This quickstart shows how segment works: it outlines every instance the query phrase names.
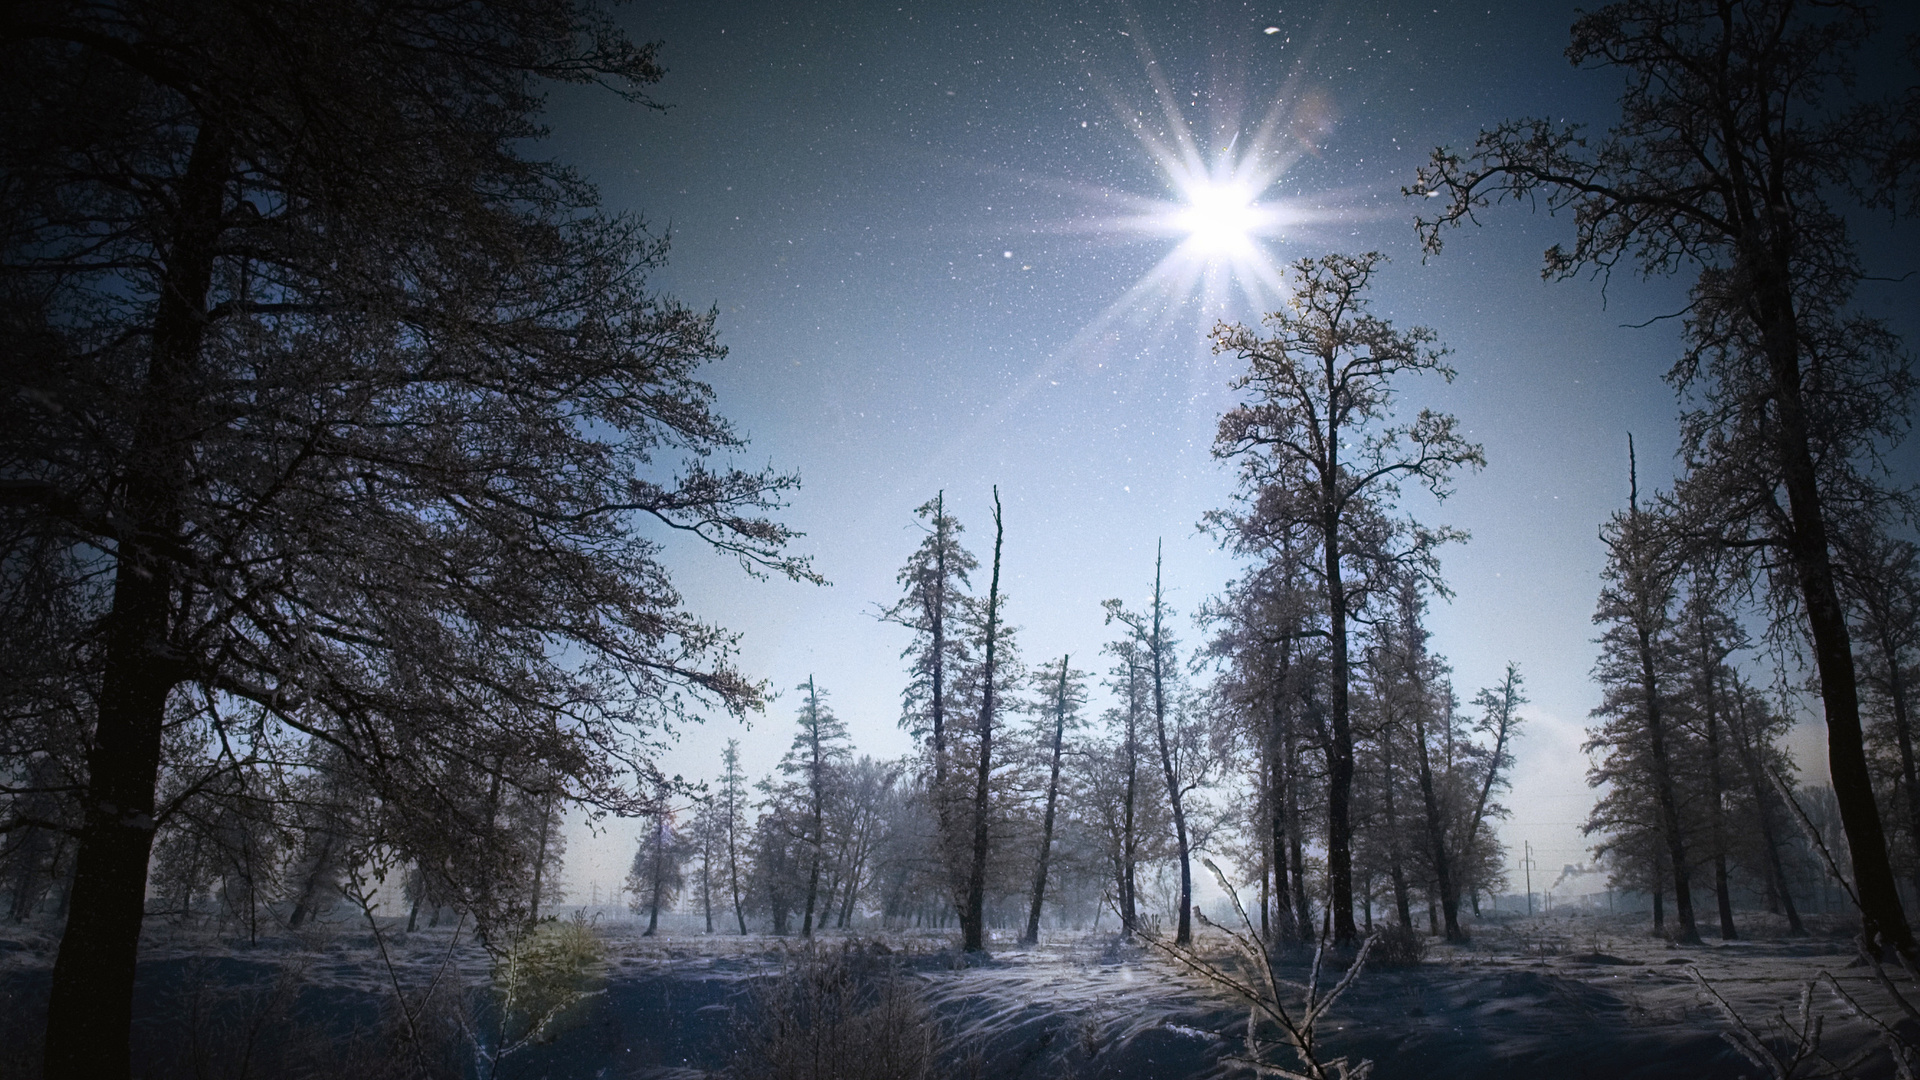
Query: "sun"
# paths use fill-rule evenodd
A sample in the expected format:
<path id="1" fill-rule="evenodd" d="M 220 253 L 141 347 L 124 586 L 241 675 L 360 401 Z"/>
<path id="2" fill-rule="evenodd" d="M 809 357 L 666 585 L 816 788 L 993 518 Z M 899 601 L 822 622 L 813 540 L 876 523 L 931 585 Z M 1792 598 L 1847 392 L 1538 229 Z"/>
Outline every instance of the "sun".
<path id="1" fill-rule="evenodd" d="M 1212 333 L 1221 322 L 1252 321 L 1283 306 L 1290 292 L 1283 261 L 1290 252 L 1335 242 L 1329 233 L 1365 216 L 1348 191 L 1313 188 L 1293 167 L 1318 154 L 1334 124 L 1334 110 L 1301 56 L 1278 86 L 1255 93 L 1235 86 L 1253 77 L 1254 69 L 1222 75 L 1211 89 L 1177 93 L 1137 21 L 1120 32 L 1139 56 L 1147 94 L 1125 89 L 1091 68 L 1086 76 L 1112 108 L 1108 124 L 1134 138 L 1158 190 L 1151 192 L 1082 181 L 1030 178 L 1032 185 L 1077 193 L 1087 201 L 1089 212 L 1057 227 L 1058 231 L 1092 236 L 1131 247 L 1157 247 L 1157 258 L 1078 329 L 1057 354 L 1101 367 L 1122 348 L 1143 356 L 1164 346 L 1194 350 L 1196 369 L 1212 362 Z"/>
<path id="2" fill-rule="evenodd" d="M 1216 257 L 1250 253 L 1254 250 L 1255 238 L 1269 223 L 1270 209 L 1257 205 L 1257 192 L 1249 190 L 1250 185 L 1239 182 L 1216 183 L 1209 178 L 1184 186 L 1185 205 L 1172 212 L 1172 225 L 1188 234 L 1186 242 L 1196 255 Z"/>

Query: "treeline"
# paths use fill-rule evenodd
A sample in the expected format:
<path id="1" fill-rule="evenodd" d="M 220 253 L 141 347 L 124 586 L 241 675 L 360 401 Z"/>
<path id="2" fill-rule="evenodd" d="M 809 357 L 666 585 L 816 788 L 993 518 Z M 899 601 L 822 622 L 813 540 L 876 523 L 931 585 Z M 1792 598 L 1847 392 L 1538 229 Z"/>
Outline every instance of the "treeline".
<path id="1" fill-rule="evenodd" d="M 752 916 L 779 934 L 845 924 L 856 911 L 892 924 L 958 925 L 966 949 L 982 948 L 988 925 L 1016 928 L 1033 941 L 1049 904 L 1082 920 L 1111 910 L 1123 933 L 1163 921 L 1178 942 L 1191 939 L 1194 862 L 1210 852 L 1228 857 L 1257 903 L 1262 930 L 1283 941 L 1317 938 L 1324 914 L 1345 941 L 1383 916 L 1410 933 L 1422 911 L 1433 933 L 1464 939 L 1461 911 L 1503 886 L 1506 858 L 1495 833 L 1524 698 L 1517 668 L 1463 706 L 1423 624 L 1429 597 L 1441 589 L 1435 548 L 1461 534 L 1424 526 L 1399 512 L 1397 481 L 1411 478 L 1443 493 L 1452 469 L 1483 461 L 1449 418 L 1422 410 L 1410 424 L 1394 422 L 1395 383 L 1423 371 L 1450 377 L 1428 330 L 1399 331 L 1369 314 L 1366 289 L 1379 255 L 1308 260 L 1295 267 L 1296 298 L 1260 335 L 1241 327 L 1222 329 L 1219 344 L 1246 360 L 1241 405 L 1222 417 L 1215 454 L 1240 468 L 1241 496 L 1205 524 L 1247 564 L 1246 574 L 1192 613 L 1204 640 L 1183 647 L 1157 562 L 1144 603 L 1106 602 L 1110 638 L 1094 667 L 1111 706 L 1085 716 L 1093 676 L 1063 655 L 1029 667 L 1007 615 L 999 568 L 1006 535 L 996 492 L 990 562 L 969 551 L 942 494 L 916 510 L 926 536 L 897 575 L 903 592 L 881 615 L 910 632 L 901 720 L 919 751 L 901 763 L 858 758 L 817 683 L 804 683 L 793 749 L 750 801 L 732 748 L 714 789 L 676 832 L 657 821 L 637 853 L 629 884 L 651 927 L 689 864 L 699 909 L 744 929 Z"/>

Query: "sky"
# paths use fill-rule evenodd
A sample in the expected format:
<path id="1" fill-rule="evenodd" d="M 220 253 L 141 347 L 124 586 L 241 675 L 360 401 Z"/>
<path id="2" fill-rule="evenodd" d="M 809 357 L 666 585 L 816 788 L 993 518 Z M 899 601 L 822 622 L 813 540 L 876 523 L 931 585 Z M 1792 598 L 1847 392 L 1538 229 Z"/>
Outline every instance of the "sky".
<path id="1" fill-rule="evenodd" d="M 752 442 L 741 463 L 799 473 L 803 484 L 781 515 L 830 586 L 751 580 L 733 562 L 664 536 L 667 562 L 691 609 L 741 634 L 739 666 L 783 694 L 746 727 L 722 715 L 682 729 L 662 764 L 690 778 L 714 777 L 726 738 L 739 738 L 750 775 L 769 773 L 790 744 L 796 684 L 815 677 L 864 754 L 900 756 L 912 745 L 898 726 L 908 632 L 874 617 L 901 592 L 894 576 L 920 538 L 913 510 L 942 490 L 982 562 L 991 555 L 993 488 L 1004 503 L 1007 612 L 1030 664 L 1070 653 L 1077 668 L 1103 671 L 1103 599 L 1139 604 L 1151 588 L 1157 544 L 1187 647 L 1203 636 L 1185 617 L 1240 572 L 1199 523 L 1233 496 L 1235 474 L 1210 451 L 1238 363 L 1210 351 L 1215 321 L 1251 322 L 1284 303 L 1277 268 L 1331 252 L 1387 254 L 1372 291 L 1375 312 L 1402 327 L 1433 327 L 1458 377 L 1409 379 L 1399 387 L 1403 408 L 1451 411 L 1488 459 L 1442 502 L 1412 491 L 1403 509 L 1472 534 L 1441 555 L 1452 600 L 1435 602 L 1428 621 L 1463 701 L 1517 662 L 1529 691 L 1503 836 L 1516 861 L 1528 843 L 1547 874 L 1587 861 L 1584 729 L 1600 694 L 1592 679 L 1601 523 L 1627 499 L 1626 436 L 1635 436 L 1643 488 L 1671 480 L 1677 399 L 1661 378 L 1678 352 L 1677 319 L 1632 327 L 1684 307 L 1685 279 L 1541 281 L 1541 251 L 1571 236 L 1569 221 L 1509 204 L 1423 261 L 1403 188 L 1434 146 L 1466 147 L 1481 127 L 1522 115 L 1606 126 L 1617 113 L 1618 74 L 1570 67 L 1563 56 L 1574 8 L 1553 3 L 780 4 L 705 0 L 628 6 L 619 15 L 635 38 L 661 42 L 657 112 L 584 89 L 553 94 L 545 150 L 596 182 L 608 209 L 643 215 L 672 245 L 655 286 L 694 308 L 713 307 L 728 355 L 707 370 L 721 410 Z M 636 830 L 618 822 L 572 835 L 568 878 L 575 902 L 623 877 Z M 1878 220 L 1860 231 L 1869 271 L 1894 278 L 1913 269 L 1914 231 Z M 1859 303 L 1914 337 L 1920 287 L 1913 280 L 1864 286 Z M 1823 730 L 1809 722 L 1791 740 L 1805 773 L 1824 777 Z M 1240 210 L 1233 176 L 1254 177 L 1256 210 Z M 1183 144 L 1204 182 L 1181 182 Z M 1194 215 L 1224 201 L 1228 217 Z"/>

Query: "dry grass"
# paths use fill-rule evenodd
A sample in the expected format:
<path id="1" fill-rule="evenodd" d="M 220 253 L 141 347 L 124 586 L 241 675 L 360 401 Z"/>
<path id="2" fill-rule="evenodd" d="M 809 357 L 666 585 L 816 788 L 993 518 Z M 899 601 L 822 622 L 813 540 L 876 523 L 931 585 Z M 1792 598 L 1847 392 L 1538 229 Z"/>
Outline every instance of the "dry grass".
<path id="1" fill-rule="evenodd" d="M 917 980 L 873 944 L 855 939 L 835 947 L 814 942 L 783 952 L 778 972 L 754 986 L 749 1017 L 740 1019 L 741 1047 L 730 1071 L 742 1080 L 932 1080 L 939 1075 L 944 1039 Z"/>

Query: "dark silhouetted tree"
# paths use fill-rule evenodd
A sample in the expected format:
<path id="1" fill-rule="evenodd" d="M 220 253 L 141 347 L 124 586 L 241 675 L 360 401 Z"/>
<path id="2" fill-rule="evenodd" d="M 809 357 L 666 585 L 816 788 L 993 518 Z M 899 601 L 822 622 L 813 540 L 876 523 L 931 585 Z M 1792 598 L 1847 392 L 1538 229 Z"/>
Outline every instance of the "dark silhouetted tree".
<path id="1" fill-rule="evenodd" d="M 1878 110 L 1851 101 L 1851 58 L 1875 31 L 1869 7 L 1786 0 L 1626 0 L 1580 15 L 1566 56 L 1575 64 L 1614 68 L 1626 76 L 1618 123 L 1591 146 L 1580 128 L 1538 119 L 1508 121 L 1481 133 L 1470 153 L 1436 150 L 1407 193 L 1445 200 L 1418 225 L 1430 253 L 1439 251 L 1442 229 L 1469 220 L 1492 202 L 1512 198 L 1572 212 L 1575 242 L 1547 250 L 1544 275 L 1558 279 L 1635 262 L 1644 274 L 1693 273 L 1682 355 L 1667 377 L 1688 399 L 1682 418 L 1683 475 L 1674 492 L 1689 533 L 1738 557 L 1746 573 L 1769 583 L 1777 626 L 1794 625 L 1810 644 L 1827 722 L 1829 759 L 1869 942 L 1892 944 L 1914 959 L 1915 943 L 1899 899 L 1866 758 L 1853 642 L 1836 569 L 1835 543 L 1859 516 L 1912 515 L 1907 499 L 1874 473 L 1884 453 L 1905 434 L 1914 380 L 1900 343 L 1883 322 L 1851 310 L 1852 290 L 1863 275 L 1839 200 L 1871 183 L 1876 166 L 1888 184 L 1902 175 L 1882 136 L 1899 130 Z"/>
<path id="2" fill-rule="evenodd" d="M 0 132 L 9 221 L 1 240 L 0 513 L 7 560 L 36 559 L 87 612 L 85 647 L 54 652 L 86 667 L 88 736 L 72 903 L 51 982 L 45 1073 L 56 1080 L 126 1075 L 134 962 L 155 830 L 176 808 L 155 801 L 170 714 L 188 698 L 253 702 L 275 736 L 330 744 L 414 832 L 456 837 L 485 828 L 447 788 L 458 761 L 559 779 L 561 796 L 605 810 L 636 811 L 647 801 L 635 782 L 660 720 L 710 703 L 733 713 L 758 707 L 761 688 L 729 666 L 731 637 L 683 609 L 650 530 L 675 529 L 739 558 L 752 572 L 814 576 L 783 550 L 792 534 L 766 517 L 793 479 L 726 464 L 744 442 L 715 411 L 698 369 L 721 355 L 712 319 L 647 291 L 666 249 L 638 220 L 598 212 L 595 191 L 567 168 L 535 157 L 544 93 L 556 83 L 599 84 L 636 103 L 663 70 L 598 7 L 566 0 L 523 0 L 452 7 L 269 0 L 180 5 L 132 0 L 126 4 L 10 9 L 4 17 L 9 69 Z"/>

